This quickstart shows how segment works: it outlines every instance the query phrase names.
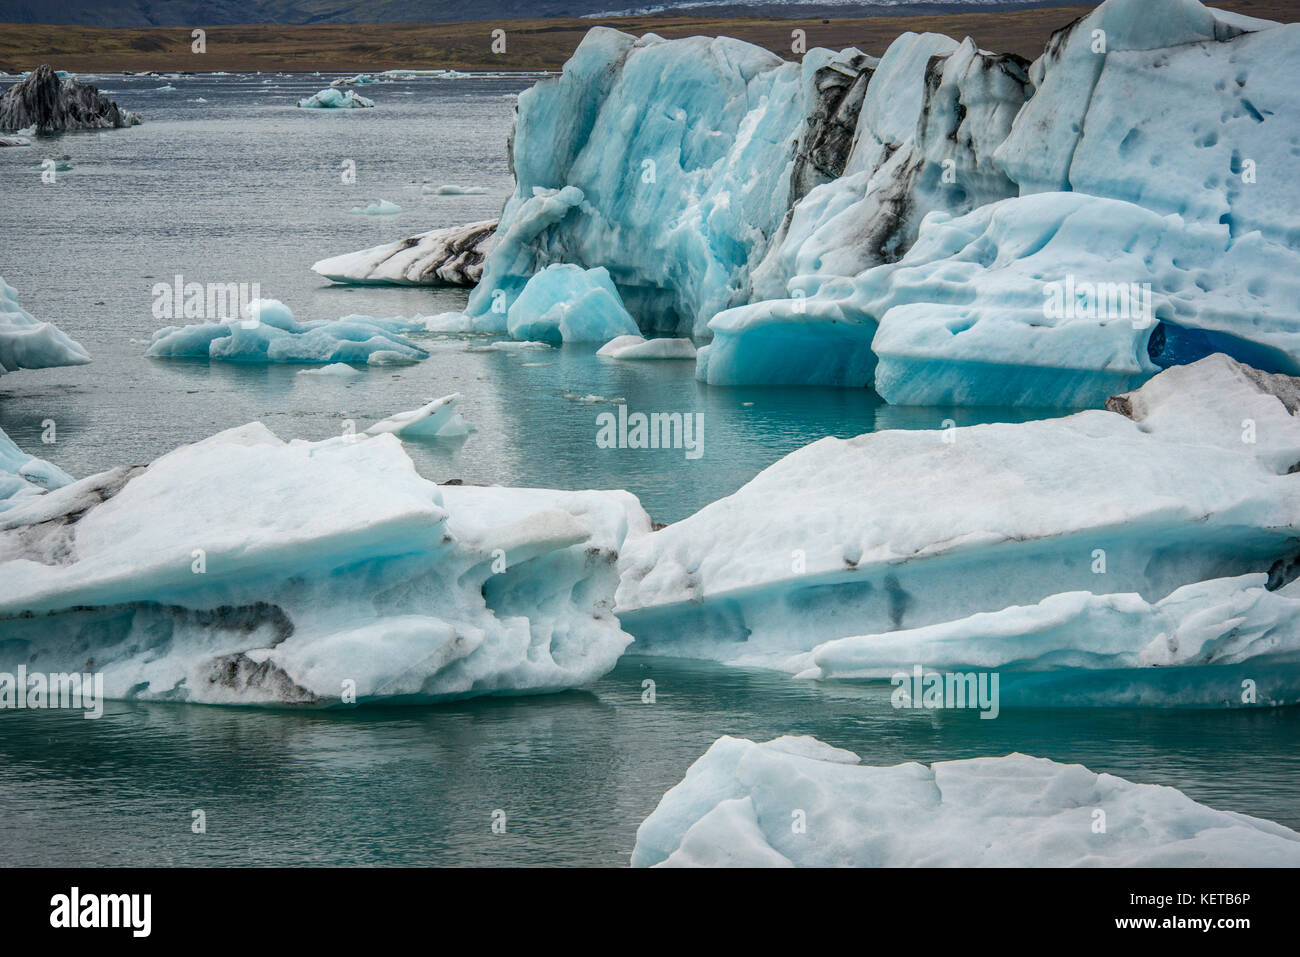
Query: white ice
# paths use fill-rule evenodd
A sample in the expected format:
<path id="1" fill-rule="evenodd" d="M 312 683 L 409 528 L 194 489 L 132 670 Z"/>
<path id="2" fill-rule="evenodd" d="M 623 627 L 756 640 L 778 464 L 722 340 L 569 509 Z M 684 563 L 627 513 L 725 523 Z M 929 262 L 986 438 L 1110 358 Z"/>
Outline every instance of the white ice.
<path id="1" fill-rule="evenodd" d="M 723 735 L 698 759 L 638 829 L 631 866 L 805 867 L 1300 867 L 1300 834 L 1273 822 L 1199 804 L 1174 787 L 1134 783 L 1116 776 L 1024 754 L 888 766 L 861 765 L 858 755 L 808 737 L 783 737 L 763 743 Z"/>
<path id="2" fill-rule="evenodd" d="M 626 538 L 648 532 L 649 520 L 629 493 L 437 486 L 419 476 L 395 435 L 343 436 L 322 442 L 282 441 L 257 422 L 177 449 L 142 469 L 117 469 L 23 500 L 0 516 L 0 668 L 76 672 L 92 657 L 110 698 L 220 703 L 329 706 L 372 701 L 426 701 L 485 694 L 539 693 L 583 685 L 610 670 L 629 641 L 612 612 L 617 555 Z"/>

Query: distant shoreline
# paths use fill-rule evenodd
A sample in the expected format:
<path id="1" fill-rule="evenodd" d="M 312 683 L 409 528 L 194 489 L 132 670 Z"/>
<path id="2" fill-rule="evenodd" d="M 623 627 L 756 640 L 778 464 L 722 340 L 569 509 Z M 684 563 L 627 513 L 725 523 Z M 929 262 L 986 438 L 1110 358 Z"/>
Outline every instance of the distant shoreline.
<path id="1" fill-rule="evenodd" d="M 1088 12 L 1093 5 L 918 16 L 881 16 L 798 20 L 763 17 L 719 18 L 653 15 L 608 19 L 560 18 L 451 23 L 206 26 L 206 53 L 193 53 L 190 27 L 110 28 L 32 24 L 0 24 L 0 69 L 11 73 L 29 70 L 42 63 L 73 72 L 338 72 L 420 69 L 519 72 L 560 69 L 587 30 L 602 24 L 636 34 L 652 32 L 671 38 L 694 35 L 726 35 L 761 45 L 790 58 L 792 30 L 805 30 L 807 47 L 856 47 L 879 56 L 891 40 L 906 30 L 941 32 L 957 38 L 972 36 L 982 48 L 1036 58 L 1053 31 Z M 1300 20 L 1300 5 L 1288 0 L 1226 0 L 1215 5 L 1245 14 L 1289 22 Z M 492 53 L 492 30 L 505 30 L 506 53 Z"/>

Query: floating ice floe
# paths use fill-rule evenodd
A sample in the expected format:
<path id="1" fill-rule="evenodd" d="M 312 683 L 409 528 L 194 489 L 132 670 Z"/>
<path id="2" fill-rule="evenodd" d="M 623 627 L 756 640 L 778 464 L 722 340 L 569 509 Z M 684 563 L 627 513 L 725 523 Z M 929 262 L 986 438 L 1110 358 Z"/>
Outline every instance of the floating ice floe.
<path id="1" fill-rule="evenodd" d="M 358 74 L 350 78 L 339 78 L 331 82 L 330 87 L 335 88 L 344 87 L 354 85 L 367 85 L 379 82 L 374 77 L 369 74 Z"/>
<path id="2" fill-rule="evenodd" d="M 335 282 L 358 284 L 430 285 L 475 285 L 481 277 L 483 260 L 493 241 L 496 221 L 483 221 L 460 226 L 433 230 L 395 242 L 321 260 L 311 267 L 313 271 Z M 465 319 L 459 324 L 467 329 L 470 323 Z"/>
<path id="3" fill-rule="evenodd" d="M 145 355 L 162 358 L 206 358 L 249 363 L 367 363 L 375 365 L 417 361 L 428 357 L 428 352 L 400 334 L 424 328 L 424 319 L 378 318 L 354 315 L 335 320 L 296 321 L 289 309 L 277 300 L 254 300 L 250 305 L 250 318 L 168 327 L 155 332 Z"/>
<path id="4" fill-rule="evenodd" d="M 73 478 L 53 464 L 25 453 L 14 443 L 4 431 L 0 429 L 0 514 L 29 498 L 72 483 Z"/>
<path id="5" fill-rule="evenodd" d="M 762 472 L 737 492 L 628 546 L 623 555 L 618 614 L 642 650 L 798 671 L 808 666 L 803 654 L 836 639 L 942 625 L 1075 591 L 1106 595 L 1154 629 L 1192 607 L 1185 599 L 1200 594 L 1206 658 L 1183 660 L 1190 667 L 1214 663 L 1213 650 L 1234 647 L 1226 608 L 1256 605 L 1256 580 L 1216 585 L 1211 580 L 1266 572 L 1272 589 L 1289 583 L 1300 566 L 1300 426 L 1300 381 L 1264 375 L 1221 355 L 1161 373 L 1136 392 L 1112 401 L 1113 411 L 1088 411 L 1057 419 L 921 431 L 883 431 L 848 439 L 826 438 L 800 449 Z M 1263 642 L 1250 651 L 1282 699 L 1294 692 L 1300 669 L 1284 649 L 1271 664 Z M 1042 666 L 1051 664 L 1050 643 L 1067 648 L 1083 618 L 1036 640 Z M 1260 600 L 1254 619 L 1290 615 L 1289 593 Z M 1211 583 L 1145 613 L 1130 594 L 1151 605 L 1198 581 Z M 1009 629 L 1017 611 L 1000 620 Z"/>
<path id="6" fill-rule="evenodd" d="M 537 350 L 548 350 L 553 347 L 546 342 L 532 341 L 500 340 L 480 345 L 472 344 L 465 347 L 464 351 L 471 352 L 531 352 Z"/>
<path id="7" fill-rule="evenodd" d="M 1280 706 L 1300 703 L 1300 583 L 1293 582 L 1275 591 L 1267 590 L 1268 574 L 1257 574 L 1186 584 L 1158 602 L 1148 602 L 1139 595 L 1075 592 L 1053 595 L 1032 606 L 1016 606 L 925 627 L 831 640 L 789 664 L 801 679 L 889 679 L 909 694 L 911 675 L 919 663 L 925 674 L 998 674 L 998 707 L 1158 706 L 1203 707 Z"/>
<path id="8" fill-rule="evenodd" d="M 1292 867 L 1300 865 L 1300 834 L 1271 821 L 1200 805 L 1175 788 L 1131 782 L 1116 776 L 1023 754 L 882 767 L 861 764 L 857 755 L 809 737 L 785 736 L 762 744 L 725 735 L 694 763 L 638 829 L 631 866 L 782 867 L 1024 867 L 1103 866 L 1130 867 Z M 1096 828 L 1098 810 L 1104 813 L 1105 828 Z"/>
<path id="9" fill-rule="evenodd" d="M 515 338 L 573 342 L 606 342 L 619 336 L 638 333 L 637 324 L 625 308 L 607 270 L 600 268 L 587 270 L 571 264 L 555 264 L 535 274 L 509 307 L 506 316 L 506 331 Z"/>
<path id="10" fill-rule="evenodd" d="M 61 71 L 57 73 L 48 65 L 42 65 L 0 94 L 0 132 L 9 132 L 31 127 L 34 133 L 49 133 L 73 130 L 121 128 L 139 124 L 141 120 L 139 114 L 121 110 L 93 86 L 81 83 L 74 77 Z"/>
<path id="11" fill-rule="evenodd" d="M 333 377 L 352 377 L 363 374 L 359 370 L 345 363 L 337 362 L 318 368 L 303 370 L 297 374 L 302 375 L 311 375 Z"/>
<path id="12" fill-rule="evenodd" d="M 20 307 L 17 292 L 0 277 L 0 376 L 23 369 L 36 369 L 85 364 L 92 360 L 84 348 L 50 323 L 38 320 Z"/>
<path id="13" fill-rule="evenodd" d="M 316 109 L 338 109 L 371 108 L 375 106 L 374 101 L 359 95 L 350 89 L 341 93 L 338 89 L 328 88 L 318 92 L 307 98 L 298 101 L 297 106 L 301 108 Z"/>
<path id="14" fill-rule="evenodd" d="M 394 215 L 402 212 L 401 207 L 387 200 L 379 199 L 362 206 L 353 207 L 349 212 L 353 214 L 374 216 L 379 215 Z"/>
<path id="15" fill-rule="evenodd" d="M 447 184 L 435 186 L 426 183 L 422 188 L 422 194 L 447 196 L 470 195 L 486 195 L 489 191 L 486 187 L 470 186 L 461 186 L 453 184 Z"/>
<path id="16" fill-rule="evenodd" d="M 623 360 L 662 359 L 695 359 L 697 350 L 689 339 L 681 338 L 657 338 L 648 340 L 638 335 L 617 336 L 609 341 L 597 351 L 597 355 L 609 358 Z"/>
<path id="17" fill-rule="evenodd" d="M 393 434 L 403 438 L 448 438 L 464 436 L 470 431 L 470 427 L 456 409 L 456 404 L 461 397 L 461 393 L 454 393 L 434 400 L 417 409 L 396 414 L 377 423 L 366 430 L 367 435 Z"/>
<path id="18" fill-rule="evenodd" d="M 145 468 L 109 471 L 22 501 L 0 515 L 0 667 L 57 672 L 82 670 L 91 657 L 109 698 L 235 704 L 331 706 L 374 701 L 423 702 L 476 695 L 538 693 L 580 686 L 609 671 L 630 640 L 612 613 L 617 555 L 626 538 L 647 532 L 650 520 L 629 493 L 439 486 L 420 477 L 395 435 L 342 436 L 322 442 L 282 441 L 256 422 L 167 453 Z"/>

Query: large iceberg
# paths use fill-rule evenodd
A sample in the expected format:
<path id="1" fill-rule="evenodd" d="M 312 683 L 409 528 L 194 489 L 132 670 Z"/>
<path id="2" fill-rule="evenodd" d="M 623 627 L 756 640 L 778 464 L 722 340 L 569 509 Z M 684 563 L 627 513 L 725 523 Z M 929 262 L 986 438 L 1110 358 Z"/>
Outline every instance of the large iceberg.
<path id="1" fill-rule="evenodd" d="M 38 320 L 19 306 L 18 292 L 0 277 L 0 376 L 23 369 L 35 369 L 84 364 L 92 361 L 85 349 L 52 324 Z"/>
<path id="2" fill-rule="evenodd" d="M 700 355 L 698 376 L 712 384 L 767 383 L 873 386 L 891 404 L 1098 406 L 1109 393 L 1138 385 L 1162 368 L 1221 351 L 1268 370 L 1299 373 L 1300 192 L 1290 177 L 1266 175 L 1289 166 L 1300 126 L 1300 110 L 1287 92 L 1300 82 L 1300 29 L 1206 8 L 1193 0 L 1109 0 L 1057 35 L 1025 74 L 966 45 L 926 61 L 923 105 L 915 119 L 905 65 L 916 77 L 922 38 L 902 36 L 889 48 L 868 88 L 845 175 L 812 191 L 793 210 L 783 234 L 755 273 L 752 301 L 722 312 L 709 323 L 714 340 Z M 1016 82 L 1023 83 L 1024 105 L 1014 109 Z"/>
<path id="3" fill-rule="evenodd" d="M 696 333 L 722 308 L 747 300 L 748 273 L 761 259 L 791 205 L 791 179 L 812 183 L 838 171 L 844 146 L 835 135 L 818 136 L 823 127 L 837 123 L 835 105 L 849 96 L 860 71 L 875 62 L 855 51 L 811 50 L 801 64 L 789 63 L 759 47 L 725 37 L 666 40 L 651 34 L 638 39 L 603 27 L 588 32 L 560 75 L 544 79 L 520 95 L 509 155 L 517 186 L 501 214 L 499 237 L 467 309 L 472 317 L 491 323 L 495 301 L 509 306 L 534 274 L 555 263 L 605 268 L 643 332 Z"/>
<path id="4" fill-rule="evenodd" d="M 1084 767 L 1021 754 L 890 766 L 862 765 L 857 755 L 809 737 L 786 736 L 762 743 L 724 735 L 695 762 L 638 829 L 631 866 L 782 867 L 1024 867 L 1103 866 L 1126 867 L 1300 867 L 1300 834 L 1273 822 L 1199 804 L 1175 788 L 1133 782 Z"/>
<path id="5" fill-rule="evenodd" d="M 485 694 L 538 693 L 582 685 L 609 671 L 630 640 L 612 612 L 618 553 L 626 538 L 647 532 L 650 521 L 631 494 L 435 485 L 419 476 L 395 436 L 345 435 L 321 442 L 282 441 L 257 422 L 166 453 L 147 467 L 112 470 L 24 500 L 0 515 L 0 671 L 101 672 L 109 698 L 215 703 L 331 706 L 372 701 L 419 702 Z"/>
<path id="6" fill-rule="evenodd" d="M 1112 404 L 1117 411 L 1090 410 L 1059 419 L 918 431 L 881 431 L 849 439 L 823 438 L 777 462 L 733 494 L 626 547 L 617 602 L 621 621 L 636 637 L 639 650 L 798 670 L 804 653 L 829 640 L 934 625 L 1042 600 L 1062 592 L 1133 593 L 1155 603 L 1185 584 L 1265 572 L 1273 589 L 1290 582 L 1300 567 L 1300 420 L 1294 416 L 1300 382 L 1283 376 L 1264 376 L 1221 355 L 1187 366 L 1170 369 Z"/>
<path id="7" fill-rule="evenodd" d="M 31 127 L 34 133 L 43 134 L 75 130 L 121 128 L 139 124 L 141 120 L 139 114 L 122 110 L 91 85 L 82 83 L 74 77 L 57 73 L 48 64 L 42 64 L 0 95 L 0 132 L 11 132 Z"/>
<path id="8" fill-rule="evenodd" d="M 321 260 L 311 267 L 313 271 L 334 282 L 356 284 L 437 285 L 474 286 L 482 275 L 483 261 L 495 237 L 496 221 L 484 221 L 429 231 L 395 242 Z"/>
<path id="9" fill-rule="evenodd" d="M 425 329 L 424 319 L 381 319 L 354 315 L 335 320 L 295 321 L 290 310 L 277 300 L 255 300 L 249 305 L 250 317 L 164 328 L 155 332 L 146 355 L 161 358 L 206 358 L 247 363 L 350 363 L 389 364 L 427 359 L 429 353 L 400 333 Z"/>
<path id="10" fill-rule="evenodd" d="M 871 386 L 890 403 L 1086 407 L 1141 384 L 1161 369 L 1221 352 L 1265 370 L 1300 374 L 1300 190 L 1289 175 L 1300 130 L 1300 109 L 1289 93 L 1300 81 L 1300 25 L 1280 25 L 1180 0 L 1109 0 L 1056 34 L 1033 63 L 934 34 L 904 33 L 876 60 L 857 51 L 812 50 L 796 65 L 734 40 L 635 38 L 599 27 L 589 33 L 561 74 L 522 94 L 510 154 L 518 186 L 502 212 L 498 238 L 467 308 L 467 327 L 500 334 L 504 314 L 532 277 L 557 262 L 606 270 L 640 329 L 714 340 L 699 352 L 696 374 L 707 383 Z"/>

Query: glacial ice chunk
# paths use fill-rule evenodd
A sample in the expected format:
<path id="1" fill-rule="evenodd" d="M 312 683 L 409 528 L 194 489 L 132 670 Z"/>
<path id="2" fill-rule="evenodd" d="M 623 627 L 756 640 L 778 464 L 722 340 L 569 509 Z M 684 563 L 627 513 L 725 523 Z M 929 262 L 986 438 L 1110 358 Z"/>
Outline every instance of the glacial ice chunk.
<path id="1" fill-rule="evenodd" d="M 814 114 L 830 121 L 835 110 L 824 111 L 818 73 L 830 65 L 867 64 L 859 51 L 810 50 L 802 63 L 788 63 L 763 48 L 725 37 L 667 40 L 650 34 L 639 39 L 604 27 L 589 31 L 559 76 L 548 77 L 520 95 L 510 155 L 518 186 L 502 211 L 499 243 L 489 255 L 482 283 L 466 310 L 476 321 L 489 319 L 493 295 L 502 294 L 508 307 L 532 275 L 555 262 L 607 268 L 643 331 L 686 335 L 703 332 L 706 321 L 724 307 L 746 300 L 747 275 L 760 260 L 789 207 L 797 152 Z M 846 86 L 837 80 L 826 88 L 842 98 Z"/>
<path id="2" fill-rule="evenodd" d="M 366 430 L 367 435 L 393 434 L 403 438 L 427 438 L 464 436 L 469 430 L 469 426 L 456 410 L 456 403 L 461 397 L 461 393 L 454 393 L 434 400 L 414 410 L 398 413 L 377 423 Z"/>
<path id="3" fill-rule="evenodd" d="M 1138 420 L 1101 410 L 1024 423 L 877 432 L 846 440 L 825 437 L 781 459 L 733 494 L 626 547 L 618 598 L 619 615 L 642 651 L 780 668 L 792 667 L 790 659 L 830 639 L 930 625 L 1043 600 L 1062 591 L 1134 592 L 1150 603 L 1183 585 L 1256 572 L 1269 572 L 1277 585 L 1289 581 L 1300 554 L 1295 543 L 1300 526 L 1300 474 L 1289 471 L 1300 454 L 1300 422 L 1285 405 L 1287 390 L 1219 355 L 1159 375 L 1123 401 Z M 1259 442 L 1243 441 L 1243 419 L 1255 418 Z"/>
<path id="4" fill-rule="evenodd" d="M 797 677 L 811 679 L 891 679 L 900 674 L 910 678 L 917 664 L 930 674 L 998 674 L 998 707 L 1158 706 L 1203 708 L 1294 705 L 1300 703 L 1300 594 L 1293 583 L 1277 591 L 1267 591 L 1268 576 L 1263 573 L 1184 585 L 1156 603 L 1133 593 L 1095 595 L 1085 591 L 1053 595 L 1032 606 L 1017 606 L 919 628 L 836 639 L 822 644 L 789 665 Z"/>
<path id="5" fill-rule="evenodd" d="M 171 451 L 145 468 L 107 472 L 20 502 L 0 517 L 0 670 L 79 671 L 92 657 L 110 698 L 234 704 L 333 706 L 377 701 L 424 702 L 487 694 L 541 693 L 579 686 L 609 671 L 630 640 L 612 613 L 617 554 L 628 537 L 646 533 L 650 520 L 629 493 L 439 486 L 420 477 L 395 435 L 341 436 L 321 442 L 283 441 L 256 422 Z"/>
<path id="6" fill-rule="evenodd" d="M 463 186 L 455 184 L 448 184 L 438 185 L 426 184 L 422 186 L 421 194 L 445 196 L 478 195 L 485 195 L 490 192 L 486 187 L 474 186 Z"/>
<path id="7" fill-rule="evenodd" d="M 341 377 L 346 378 L 361 375 L 360 371 L 345 363 L 333 363 L 319 368 L 303 370 L 298 375 L 311 375 L 331 377 Z"/>
<path id="8" fill-rule="evenodd" d="M 237 362 L 322 363 L 367 362 L 374 365 L 417 361 L 429 357 L 427 352 L 400 333 L 425 329 L 424 319 L 382 319 L 354 315 L 335 320 L 295 321 L 290 310 L 277 300 L 254 300 L 250 305 L 251 317 L 165 328 L 156 332 L 145 355 L 161 358 L 206 358 Z"/>
<path id="9" fill-rule="evenodd" d="M 353 214 L 374 216 L 385 215 L 395 215 L 402 212 L 402 208 L 388 200 L 380 199 L 369 202 L 363 206 L 353 207 L 349 212 Z"/>
<path id="10" fill-rule="evenodd" d="M 91 362 L 90 356 L 83 347 L 50 323 L 38 320 L 19 306 L 18 292 L 0 277 L 0 376 L 23 369 L 35 369 L 84 364 Z"/>
<path id="11" fill-rule="evenodd" d="M 657 338 L 648 340 L 639 335 L 624 335 L 610 340 L 597 351 L 597 355 L 609 358 L 623 360 L 658 359 L 695 359 L 696 350 L 691 340 L 683 338 Z"/>
<path id="12" fill-rule="evenodd" d="M 1300 865 L 1300 834 L 1273 822 L 1200 804 L 1173 787 L 1134 783 L 1119 777 L 1024 754 L 888 766 L 862 765 L 856 755 L 809 738 L 784 737 L 762 743 L 723 735 L 698 759 L 638 829 L 631 866 L 988 867 L 1112 866 L 1117 867 L 1292 867 Z M 1097 808 L 1105 812 L 1106 829 L 1092 827 Z M 791 816 L 802 813 L 806 828 L 793 829 Z"/>
<path id="13" fill-rule="evenodd" d="M 372 108 L 376 105 L 374 101 L 360 95 L 349 89 L 342 92 L 334 88 L 328 88 L 320 91 L 307 98 L 298 101 L 297 106 L 301 108 L 314 109 L 339 109 Z"/>
<path id="14" fill-rule="evenodd" d="M 73 478 L 53 464 L 25 453 L 0 428 L 0 514 L 28 498 L 73 483 Z"/>
<path id="15" fill-rule="evenodd" d="M 607 270 L 602 267 L 588 270 L 571 264 L 554 264 L 535 274 L 507 310 L 507 330 L 513 338 L 576 342 L 606 342 L 620 336 L 639 334 L 638 326 L 624 306 Z"/>
<path id="16" fill-rule="evenodd" d="M 473 287 L 481 278 L 484 258 L 495 237 L 496 221 L 482 221 L 459 226 L 432 230 L 395 242 L 321 260 L 311 267 L 313 271 L 334 282 L 357 284 L 433 285 L 443 284 Z"/>

